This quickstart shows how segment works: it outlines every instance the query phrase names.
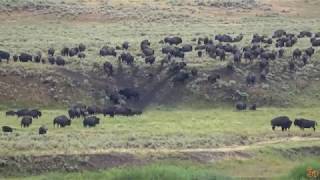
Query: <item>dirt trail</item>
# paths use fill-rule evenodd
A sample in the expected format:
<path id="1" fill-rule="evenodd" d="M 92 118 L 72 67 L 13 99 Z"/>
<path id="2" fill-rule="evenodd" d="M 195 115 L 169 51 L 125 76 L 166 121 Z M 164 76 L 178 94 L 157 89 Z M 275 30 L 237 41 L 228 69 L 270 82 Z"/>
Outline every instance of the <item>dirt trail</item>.
<path id="1" fill-rule="evenodd" d="M 320 141 L 320 137 L 303 137 L 293 136 L 295 137 L 281 138 L 273 140 L 263 141 L 258 142 L 247 145 L 238 145 L 230 146 L 215 148 L 203 148 L 177 149 L 159 148 L 155 149 L 147 148 L 118 148 L 102 149 L 88 150 L 72 152 L 70 155 L 95 154 L 121 153 L 132 154 L 163 154 L 186 153 L 199 153 L 203 152 L 210 153 L 227 153 L 240 152 L 263 148 L 269 145 L 274 145 L 282 143 L 283 144 L 287 144 L 295 142 L 309 142 Z M 66 152 L 60 152 L 56 151 L 54 152 L 40 152 L 34 156 L 53 155 L 67 155 Z"/>
<path id="2" fill-rule="evenodd" d="M 227 159 L 249 159 L 254 157 L 255 153 L 249 151 L 252 150 L 262 148 L 271 145 L 282 143 L 303 142 L 320 141 L 320 138 L 310 137 L 291 137 L 267 141 L 263 141 L 249 145 L 239 146 L 231 146 L 219 148 L 197 149 L 118 149 L 98 150 L 86 152 L 72 152 L 72 154 L 68 154 L 60 152 L 53 152 L 45 154 L 37 153 L 37 155 L 28 156 L 20 155 L 16 156 L 0 157 L 0 173 L 2 177 L 10 176 L 25 175 L 26 172 L 34 174 L 38 174 L 56 171 L 72 171 L 93 170 L 127 166 L 136 166 L 145 165 L 160 160 L 184 160 L 202 163 L 209 163 L 221 161 Z M 299 153 L 302 155 L 318 155 L 320 148 L 310 143 L 310 146 L 306 145 L 296 148 L 290 148 L 294 151 L 279 151 L 279 153 L 283 153 L 283 156 L 290 156 L 290 153 Z"/>

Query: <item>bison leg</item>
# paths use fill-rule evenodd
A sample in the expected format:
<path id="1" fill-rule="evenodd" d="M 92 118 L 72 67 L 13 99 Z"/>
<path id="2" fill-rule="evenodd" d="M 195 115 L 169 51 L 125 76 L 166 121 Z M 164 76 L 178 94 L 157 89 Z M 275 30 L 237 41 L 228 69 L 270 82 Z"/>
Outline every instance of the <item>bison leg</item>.
<path id="1" fill-rule="evenodd" d="M 272 126 L 272 130 L 274 131 L 275 130 L 275 126 Z"/>
<path id="2" fill-rule="evenodd" d="M 282 132 L 283 131 L 286 129 L 284 127 L 280 127 L 282 128 Z"/>

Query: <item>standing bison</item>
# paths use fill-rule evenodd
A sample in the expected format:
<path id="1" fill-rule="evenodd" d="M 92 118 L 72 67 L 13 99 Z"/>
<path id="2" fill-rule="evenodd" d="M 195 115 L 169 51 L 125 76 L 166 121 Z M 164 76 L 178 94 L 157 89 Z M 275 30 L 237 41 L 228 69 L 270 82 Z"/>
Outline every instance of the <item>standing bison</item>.
<path id="1" fill-rule="evenodd" d="M 86 117 L 83 121 L 83 126 L 86 127 L 94 127 L 98 124 L 100 123 L 100 119 L 95 116 L 89 116 L 91 117 Z"/>
<path id="2" fill-rule="evenodd" d="M 303 119 L 305 118 L 301 118 L 299 119 L 295 119 L 294 124 L 294 125 L 299 127 L 300 129 L 304 130 L 304 128 L 313 128 L 315 132 L 316 127 L 315 129 L 315 126 L 317 126 L 317 122 L 313 120 Z"/>
<path id="3" fill-rule="evenodd" d="M 24 128 L 29 127 L 32 123 L 32 117 L 28 116 L 26 116 L 22 118 L 21 123 L 21 129 L 23 127 Z"/>
<path id="4" fill-rule="evenodd" d="M 236 109 L 240 111 L 246 110 L 247 108 L 247 104 L 243 102 L 240 102 L 236 103 Z"/>
<path id="5" fill-rule="evenodd" d="M 48 129 L 47 127 L 43 126 L 41 126 L 38 131 L 39 135 L 43 135 L 47 133 Z"/>
<path id="6" fill-rule="evenodd" d="M 164 42 L 169 44 L 172 45 L 177 45 L 182 43 L 182 38 L 175 36 L 172 36 L 164 38 Z"/>
<path id="7" fill-rule="evenodd" d="M 54 119 L 53 124 L 55 128 L 56 126 L 62 128 L 68 126 L 72 125 L 71 124 L 71 120 L 64 115 L 60 115 L 62 116 L 59 116 L 55 118 Z"/>
<path id="8" fill-rule="evenodd" d="M 7 52 L 0 50 L 0 61 L 1 63 L 2 59 L 8 60 L 6 61 L 9 62 L 10 56 L 11 55 Z"/>
<path id="9" fill-rule="evenodd" d="M 289 130 L 292 124 L 292 121 L 288 118 L 290 117 L 284 116 L 279 116 L 281 117 L 277 117 L 271 120 L 272 131 L 273 129 L 274 131 L 276 127 L 281 127 L 282 131 L 284 131 Z"/>

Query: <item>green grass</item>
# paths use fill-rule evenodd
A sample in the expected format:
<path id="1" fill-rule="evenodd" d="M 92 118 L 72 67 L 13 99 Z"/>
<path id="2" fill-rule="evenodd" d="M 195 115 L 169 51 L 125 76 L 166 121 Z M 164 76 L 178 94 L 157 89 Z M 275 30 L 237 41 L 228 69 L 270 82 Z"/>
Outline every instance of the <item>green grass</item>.
<path id="1" fill-rule="evenodd" d="M 116 168 L 106 171 L 89 172 L 73 173 L 53 173 L 40 176 L 26 177 L 20 178 L 27 180 L 60 180 L 64 179 L 73 180 L 88 180 L 86 179 L 103 180 L 105 179 L 110 180 L 201 180 L 232 179 L 227 177 L 223 176 L 217 174 L 211 170 L 195 166 L 181 165 L 179 166 L 167 164 L 155 164 L 147 166 L 140 167 L 122 168 Z M 15 179 L 21 179 L 19 178 L 12 178 Z"/>
<path id="2" fill-rule="evenodd" d="M 7 125 L 17 128 L 13 134 L 0 136 L 0 143 L 2 147 L 0 150 L 0 154 L 39 154 L 88 152 L 113 148 L 209 148 L 237 144 L 246 144 L 263 140 L 269 140 L 273 138 L 293 136 L 307 136 L 316 137 L 320 134 L 311 130 L 302 131 L 297 128 L 293 127 L 290 132 L 272 131 L 270 125 L 270 120 L 276 116 L 287 115 L 292 119 L 296 117 L 304 117 L 312 119 L 317 119 L 319 108 L 312 108 L 300 109 L 290 108 L 286 109 L 274 108 L 265 108 L 254 111 L 238 112 L 231 109 L 214 109 L 173 109 L 169 110 L 157 109 L 149 109 L 142 116 L 128 117 L 117 117 L 113 119 L 108 117 L 101 116 L 101 124 L 94 128 L 83 128 L 81 119 L 74 119 L 71 127 L 63 128 L 53 128 L 53 117 L 66 113 L 66 111 L 54 110 L 45 110 L 42 117 L 34 122 L 30 128 L 20 129 L 20 121 L 15 117 L 6 117 L 2 111 L 0 118 L 0 126 Z M 40 136 L 36 133 L 41 125 L 45 125 L 49 127 L 48 135 L 44 136 Z"/>
<path id="3" fill-rule="evenodd" d="M 315 179 L 319 179 L 320 177 L 320 161 L 311 160 L 309 161 L 304 163 L 294 168 L 290 173 L 288 177 L 288 179 L 300 180 L 304 180 L 311 179 L 309 172 L 310 173 L 309 169 L 311 169 L 317 172 L 316 178 L 312 178 Z"/>

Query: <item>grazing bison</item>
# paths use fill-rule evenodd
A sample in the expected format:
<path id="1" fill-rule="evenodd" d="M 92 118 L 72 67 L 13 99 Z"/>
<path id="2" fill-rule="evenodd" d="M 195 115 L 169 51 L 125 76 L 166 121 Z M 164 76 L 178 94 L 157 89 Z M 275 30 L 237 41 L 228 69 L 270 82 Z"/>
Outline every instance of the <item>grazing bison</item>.
<path id="1" fill-rule="evenodd" d="M 177 45 L 182 43 L 182 38 L 175 36 L 172 36 L 164 38 L 164 42 L 169 44 L 172 45 Z"/>
<path id="2" fill-rule="evenodd" d="M 112 47 L 105 46 L 101 48 L 99 53 L 101 57 L 102 56 L 112 56 L 116 57 L 117 56 L 116 49 Z"/>
<path id="3" fill-rule="evenodd" d="M 18 117 L 27 116 L 29 115 L 29 110 L 27 109 L 21 109 L 17 111 L 16 114 Z"/>
<path id="4" fill-rule="evenodd" d="M 54 56 L 49 55 L 48 58 L 48 62 L 53 65 L 55 64 L 56 60 Z"/>
<path id="5" fill-rule="evenodd" d="M 56 65 L 60 66 L 64 66 L 66 63 L 66 61 L 62 58 L 64 57 L 58 56 L 57 55 L 56 61 L 55 59 Z"/>
<path id="6" fill-rule="evenodd" d="M 62 128 L 68 126 L 72 125 L 71 124 L 71 120 L 64 115 L 60 115 L 62 116 L 59 116 L 53 119 L 55 120 L 53 122 L 54 128 L 57 124 L 57 127 L 61 127 Z"/>
<path id="7" fill-rule="evenodd" d="M 297 118 L 299 119 L 295 119 L 294 124 L 294 125 L 299 127 L 300 129 L 304 130 L 304 128 L 313 128 L 315 132 L 316 127 L 315 129 L 315 126 L 317 126 L 317 122 L 313 120 L 310 120 L 302 118 Z"/>
<path id="8" fill-rule="evenodd" d="M 302 53 L 302 51 L 301 50 L 297 48 L 297 50 L 296 48 L 293 52 L 293 59 L 296 59 L 301 57 Z"/>
<path id="9" fill-rule="evenodd" d="M 10 56 L 10 54 L 8 52 L 0 50 L 0 61 L 1 63 L 2 59 L 8 60 L 6 61 L 9 62 Z"/>
<path id="10" fill-rule="evenodd" d="M 12 128 L 8 126 L 2 126 L 2 132 L 7 133 L 8 133 L 11 132 L 9 133 L 13 132 L 13 128 Z"/>
<path id="11" fill-rule="evenodd" d="M 316 47 L 320 46 L 320 39 L 314 38 L 312 38 L 311 41 L 312 46 Z"/>
<path id="12" fill-rule="evenodd" d="M 278 117 L 277 117 L 271 120 L 272 131 L 273 129 L 274 131 L 276 127 L 281 127 L 282 131 L 289 130 L 292 124 L 292 121 L 288 118 L 290 117 L 284 116 L 280 116 Z"/>
<path id="13" fill-rule="evenodd" d="M 92 105 L 94 106 L 89 106 L 87 107 L 87 111 L 89 115 L 97 114 L 101 113 L 101 109 L 97 106 L 96 106 Z"/>
<path id="14" fill-rule="evenodd" d="M 25 53 L 21 53 L 19 57 L 19 61 L 21 62 L 25 62 L 32 61 L 32 55 Z"/>
<path id="15" fill-rule="evenodd" d="M 72 57 L 78 54 L 80 51 L 78 47 L 73 48 L 69 49 L 68 55 L 71 57 Z"/>
<path id="16" fill-rule="evenodd" d="M 16 114 L 16 112 L 11 110 L 9 111 L 8 111 L 5 113 L 7 117 L 8 116 L 15 116 Z"/>
<path id="17" fill-rule="evenodd" d="M 21 121 L 21 128 L 24 127 L 22 128 L 29 127 L 32 123 L 32 117 L 30 116 L 24 116 Z"/>
<path id="18" fill-rule="evenodd" d="M 29 110 L 27 114 L 28 115 L 32 117 L 32 118 L 36 118 L 37 119 L 42 116 L 41 110 L 40 112 L 38 109 L 31 109 L 33 110 Z"/>
<path id="19" fill-rule="evenodd" d="M 138 91 L 134 89 L 129 88 L 125 88 L 118 91 L 120 92 L 117 92 L 121 95 L 122 95 L 128 99 L 133 99 L 131 98 L 138 100 L 140 95 Z"/>
<path id="20" fill-rule="evenodd" d="M 149 47 L 144 47 L 146 48 L 142 49 L 143 54 L 146 56 L 150 56 L 154 55 L 154 50 Z"/>
<path id="21" fill-rule="evenodd" d="M 191 44 L 184 44 L 181 48 L 180 50 L 183 52 L 190 52 L 194 49 L 193 48 Z"/>
<path id="22" fill-rule="evenodd" d="M 100 119 L 98 117 L 94 116 L 89 116 L 91 117 L 86 117 L 83 121 L 83 126 L 86 127 L 94 127 L 98 124 L 100 123 Z"/>
<path id="23" fill-rule="evenodd" d="M 312 47 L 310 47 L 306 49 L 305 52 L 310 58 L 315 52 L 315 49 Z"/>
<path id="24" fill-rule="evenodd" d="M 38 132 L 40 136 L 41 135 L 47 134 L 48 128 L 44 126 L 40 126 L 42 127 L 39 127 L 39 128 Z"/>
<path id="25" fill-rule="evenodd" d="M 277 30 L 274 32 L 272 37 L 275 38 L 281 38 L 281 37 L 286 35 L 287 34 L 286 31 L 285 31 L 281 29 L 279 30 Z"/>
<path id="26" fill-rule="evenodd" d="M 112 76 L 113 74 L 113 66 L 110 62 L 106 62 L 103 64 L 103 68 L 105 72 L 106 72 L 108 76 Z"/>
<path id="27" fill-rule="evenodd" d="M 240 102 L 236 103 L 236 109 L 240 111 L 248 109 L 247 108 L 247 104 L 243 102 Z"/>
<path id="28" fill-rule="evenodd" d="M 126 52 L 122 53 L 119 57 L 119 61 L 120 59 L 121 61 L 126 63 L 128 65 L 132 65 L 134 61 L 134 56 L 133 56 L 128 52 L 124 53 Z"/>
<path id="29" fill-rule="evenodd" d="M 72 108 L 68 110 L 68 114 L 70 118 L 70 119 L 79 118 L 81 117 L 81 112 L 80 108 L 78 108 L 72 107 Z"/>
<path id="30" fill-rule="evenodd" d="M 148 63 L 152 65 L 155 61 L 156 59 L 154 55 L 150 56 L 147 56 L 145 59 L 145 63 L 148 64 Z"/>

